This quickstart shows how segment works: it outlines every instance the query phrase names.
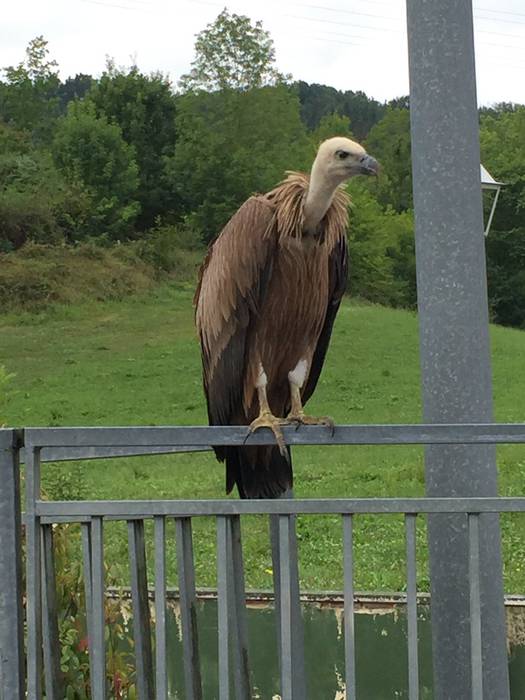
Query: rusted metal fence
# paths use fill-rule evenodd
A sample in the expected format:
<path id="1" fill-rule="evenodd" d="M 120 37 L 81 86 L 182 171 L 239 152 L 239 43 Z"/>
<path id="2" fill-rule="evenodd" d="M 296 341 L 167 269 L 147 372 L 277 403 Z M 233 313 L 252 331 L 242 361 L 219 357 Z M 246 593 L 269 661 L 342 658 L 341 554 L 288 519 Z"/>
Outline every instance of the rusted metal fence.
<path id="1" fill-rule="evenodd" d="M 278 639 L 282 700 L 304 700 L 309 696 L 305 683 L 295 522 L 296 515 L 340 515 L 343 536 L 345 676 L 346 700 L 356 698 L 354 615 L 353 522 L 360 514 L 404 514 L 406 534 L 406 578 L 409 699 L 419 698 L 417 611 L 416 518 L 435 513 L 462 514 L 468 534 L 469 577 L 465 584 L 468 590 L 470 618 L 471 699 L 484 699 L 481 630 L 479 548 L 480 521 L 489 513 L 525 512 L 525 498 L 494 498 L 290 499 L 250 501 L 232 500 L 87 501 L 57 502 L 42 500 L 40 489 L 40 465 L 44 461 L 145 454 L 201 450 L 216 444 L 241 445 L 246 439 L 246 428 L 147 428 L 55 428 L 0 431 L 0 494 L 0 637 L 2 698 L 25 698 L 38 698 L 62 699 L 52 527 L 55 523 L 81 523 L 91 695 L 98 700 L 107 698 L 105 637 L 104 523 L 116 520 L 127 522 L 133 616 L 133 629 L 138 697 L 164 700 L 168 697 L 166 638 L 166 522 L 174 519 L 182 630 L 186 699 L 202 698 L 196 601 L 192 527 L 194 520 L 206 516 L 215 518 L 217 543 L 219 699 L 247 700 L 251 695 L 250 656 L 245 617 L 245 599 L 241 523 L 244 515 L 265 515 L 271 520 L 275 601 L 278 619 Z M 352 445 L 525 443 L 525 425 L 488 425 L 337 426 L 333 436 L 324 428 L 284 429 L 288 444 L 339 444 Z M 26 652 L 24 656 L 23 597 L 21 582 L 21 527 L 18 461 L 24 443 L 25 481 L 26 590 L 25 595 Z M 149 518 L 154 522 L 155 624 L 151 620 L 148 598 L 144 525 Z M 261 432 L 247 438 L 251 444 L 268 444 L 272 437 Z"/>

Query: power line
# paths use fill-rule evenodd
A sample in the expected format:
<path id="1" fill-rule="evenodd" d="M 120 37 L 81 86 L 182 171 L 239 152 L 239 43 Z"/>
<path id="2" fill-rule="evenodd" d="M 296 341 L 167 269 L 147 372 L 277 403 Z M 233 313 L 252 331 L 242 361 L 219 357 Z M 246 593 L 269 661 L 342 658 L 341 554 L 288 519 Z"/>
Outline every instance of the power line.
<path id="1" fill-rule="evenodd" d="M 498 17 L 499 18 L 489 17 L 483 17 L 475 13 L 475 18 L 479 20 L 486 21 L 510 24 L 521 25 L 523 26 L 525 23 L 524 21 L 514 20 L 510 20 Z"/>
<path id="2" fill-rule="evenodd" d="M 322 30 L 322 33 L 325 34 L 347 38 L 354 38 L 361 39 L 366 41 L 370 41 L 370 37 L 359 35 L 355 35 L 343 33 L 333 32 Z"/>
<path id="3" fill-rule="evenodd" d="M 525 17 L 525 13 L 521 13 L 512 11 L 499 10 L 495 10 L 487 8 L 477 7 L 476 10 L 486 12 L 499 14 L 503 14 L 515 16 Z"/>
<path id="4" fill-rule="evenodd" d="M 486 42 L 482 41 L 484 42 L 479 42 L 480 45 L 486 46 L 490 46 L 499 48 L 504 49 L 512 49 L 518 51 L 525 51 L 525 46 L 520 47 L 512 45 L 496 43 Z"/>
<path id="5" fill-rule="evenodd" d="M 296 15 L 279 13 L 282 17 L 319 24 L 327 24 L 339 27 L 350 27 L 354 29 L 363 29 L 369 31 L 397 34 L 401 34 L 403 30 L 397 27 L 386 27 L 373 24 L 358 23 Z M 344 9 L 340 9 L 328 6 L 296 2 L 290 2 L 293 6 L 339 13 L 369 17 L 381 20 L 391 20 L 395 18 L 389 16 L 369 13 L 365 13 Z M 524 50 L 520 47 L 506 44 L 478 41 L 477 44 L 481 46 L 487 46 L 505 49 Z M 504 36 L 521 39 L 521 35 L 502 33 L 476 28 L 476 33 L 498 36 Z M 222 6 L 221 2 L 215 2 L 208 0 L 186 0 L 191 4 L 197 4 L 213 6 Z M 365 40 L 369 38 L 355 35 L 341 34 L 333 32 L 333 36 L 339 36 L 346 38 Z M 97 4 L 107 4 L 98 0 L 82 0 L 86 2 L 93 2 Z M 327 42 L 331 41 L 310 35 L 310 38 Z M 334 43 L 346 44 L 352 43 L 333 39 Z M 490 18 L 478 17 L 481 21 L 486 21 Z M 514 24 L 524 24 L 521 22 L 510 22 Z M 501 21 L 494 18 L 490 21 Z M 509 22 L 511 20 L 501 20 Z"/>
<path id="6" fill-rule="evenodd" d="M 396 33 L 400 31 L 392 28 L 379 27 L 371 25 L 367 25 L 344 22 L 334 21 L 330 20 L 306 17 L 287 14 L 283 14 L 282 16 L 285 17 L 307 21 L 318 23 L 324 23 L 339 26 L 346 26 L 363 29 L 371 29 L 376 31 L 387 32 L 394 32 Z"/>
<path id="7" fill-rule="evenodd" d="M 302 7 L 312 9 L 317 9 L 344 14 L 354 15 L 374 18 L 378 19 L 393 20 L 397 20 L 400 18 L 394 16 L 380 15 L 373 13 L 368 13 L 346 9 L 335 8 L 321 5 L 317 5 L 305 3 L 290 2 L 287 4 L 293 5 L 297 7 Z"/>
<path id="8" fill-rule="evenodd" d="M 333 39 L 327 39 L 310 35 L 306 35 L 305 38 L 312 39 L 310 40 L 320 41 L 324 43 L 334 43 L 357 47 L 361 47 L 365 45 L 352 42 L 347 42 L 339 40 Z"/>
<path id="9" fill-rule="evenodd" d="M 102 0 L 81 0 L 81 2 L 87 3 L 109 8 L 115 8 L 134 11 L 144 12 L 148 12 L 150 11 L 145 9 L 145 8 L 127 5 L 123 5 L 106 2 Z"/>
<path id="10" fill-rule="evenodd" d="M 500 36 L 515 38 L 524 41 L 525 37 L 523 34 L 513 34 L 497 32 L 489 31 L 490 30 L 475 29 L 475 33 L 486 34 Z"/>
<path id="11" fill-rule="evenodd" d="M 360 12 L 349 9 L 338 8 L 322 5 L 316 5 L 307 3 L 291 2 L 290 4 L 299 7 L 323 10 L 330 12 L 371 17 L 379 19 L 392 20 L 397 20 L 401 18 L 390 15 L 384 15 Z M 521 17 L 525 18 L 525 14 L 499 10 L 491 10 L 483 8 L 476 8 L 476 12 L 490 12 L 496 14 L 505 14 L 510 16 Z M 500 18 L 494 18 L 479 16 L 476 18 L 487 21 L 495 21 L 516 24 L 525 24 L 525 23 L 518 20 L 512 20 Z"/>

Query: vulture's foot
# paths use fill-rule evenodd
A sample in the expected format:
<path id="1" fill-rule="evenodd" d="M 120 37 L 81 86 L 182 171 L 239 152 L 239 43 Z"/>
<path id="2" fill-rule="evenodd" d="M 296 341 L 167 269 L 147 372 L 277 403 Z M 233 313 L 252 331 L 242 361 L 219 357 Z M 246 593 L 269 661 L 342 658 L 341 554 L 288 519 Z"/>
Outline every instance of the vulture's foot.
<path id="1" fill-rule="evenodd" d="M 288 460 L 288 452 L 284 441 L 284 437 L 280 426 L 289 422 L 275 416 L 269 411 L 262 411 L 258 417 L 249 425 L 249 434 L 252 433 L 261 428 L 269 428 L 273 433 L 280 451 L 283 456 Z"/>
<path id="2" fill-rule="evenodd" d="M 287 417 L 285 421 L 289 424 L 295 424 L 297 430 L 302 425 L 319 425 L 329 427 L 331 430 L 331 435 L 333 436 L 335 432 L 335 425 L 334 420 L 330 417 L 317 417 L 305 415 L 305 414 L 302 410 L 295 413 L 291 412 Z"/>

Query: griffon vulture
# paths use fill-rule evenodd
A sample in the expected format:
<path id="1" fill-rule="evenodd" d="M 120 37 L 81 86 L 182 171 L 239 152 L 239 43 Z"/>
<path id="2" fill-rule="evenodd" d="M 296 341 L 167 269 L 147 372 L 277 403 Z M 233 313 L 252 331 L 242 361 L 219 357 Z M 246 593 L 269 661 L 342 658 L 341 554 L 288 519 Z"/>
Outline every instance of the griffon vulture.
<path id="1" fill-rule="evenodd" d="M 347 274 L 347 247 L 346 238 L 348 198 L 340 185 L 353 176 L 377 174 L 378 164 L 360 145 L 346 138 L 335 136 L 320 145 L 310 175 L 291 172 L 284 181 L 267 194 L 250 197 L 233 216 L 210 247 L 201 269 L 195 298 L 197 327 L 201 343 L 204 385 L 210 425 L 249 425 L 252 432 L 265 426 L 273 431 L 277 445 L 270 446 L 219 447 L 214 450 L 218 459 L 226 462 L 226 488 L 229 493 L 236 483 L 242 498 L 275 498 L 292 486 L 292 469 L 289 449 L 284 444 L 281 426 L 287 424 L 331 424 L 330 419 L 308 417 L 302 407 L 313 393 L 320 375 L 336 315 L 345 289 Z"/>

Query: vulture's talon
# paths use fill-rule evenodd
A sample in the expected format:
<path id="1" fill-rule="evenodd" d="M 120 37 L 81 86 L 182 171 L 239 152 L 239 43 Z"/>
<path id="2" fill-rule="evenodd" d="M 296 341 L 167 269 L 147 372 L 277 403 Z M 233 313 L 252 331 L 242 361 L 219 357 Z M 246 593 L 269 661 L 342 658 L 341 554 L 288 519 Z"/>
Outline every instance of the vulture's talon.
<path id="1" fill-rule="evenodd" d="M 302 425 L 319 425 L 328 427 L 331 431 L 331 435 L 333 436 L 335 432 L 335 425 L 334 420 L 330 417 L 315 417 L 306 415 L 302 412 L 295 414 L 289 414 L 286 420 L 290 423 L 296 424 L 296 430 Z"/>
<path id="2" fill-rule="evenodd" d="M 273 433 L 281 455 L 288 460 L 288 453 L 281 428 L 281 425 L 288 423 L 276 417 L 270 412 L 263 412 L 250 424 L 248 434 L 246 438 L 260 428 L 269 428 Z"/>

